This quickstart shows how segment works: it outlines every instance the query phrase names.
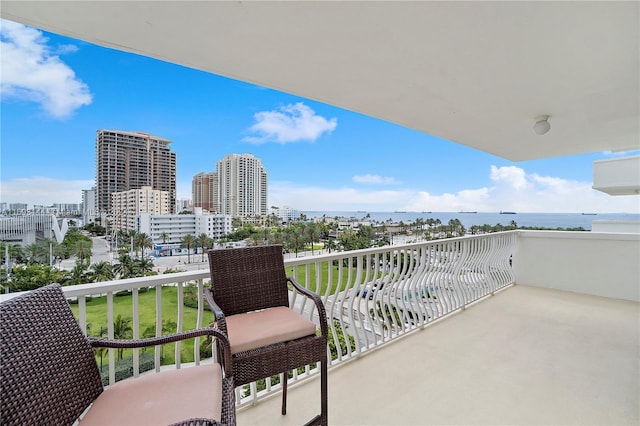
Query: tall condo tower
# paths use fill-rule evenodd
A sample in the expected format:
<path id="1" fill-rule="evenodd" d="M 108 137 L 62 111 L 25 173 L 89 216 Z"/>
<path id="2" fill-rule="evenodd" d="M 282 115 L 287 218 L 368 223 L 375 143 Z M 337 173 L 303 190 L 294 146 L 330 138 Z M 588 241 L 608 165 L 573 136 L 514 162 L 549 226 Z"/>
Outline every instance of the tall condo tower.
<path id="1" fill-rule="evenodd" d="M 214 213 L 218 213 L 218 191 L 217 172 L 211 172 L 209 173 L 199 173 L 194 176 L 192 182 L 192 203 L 193 207 L 201 207 L 205 210 Z"/>
<path id="2" fill-rule="evenodd" d="M 97 130 L 96 142 L 96 206 L 99 213 L 116 214 L 112 210 L 112 198 L 111 194 L 149 186 L 156 190 L 168 191 L 170 198 L 171 213 L 175 213 L 176 188 L 176 154 L 170 150 L 171 141 L 166 139 L 141 132 L 132 132 L 113 130 Z"/>
<path id="3" fill-rule="evenodd" d="M 217 163 L 216 168 L 218 183 L 218 213 L 238 217 L 242 217 L 267 214 L 267 173 L 262 164 L 260 159 L 255 158 L 252 154 L 229 154 Z"/>

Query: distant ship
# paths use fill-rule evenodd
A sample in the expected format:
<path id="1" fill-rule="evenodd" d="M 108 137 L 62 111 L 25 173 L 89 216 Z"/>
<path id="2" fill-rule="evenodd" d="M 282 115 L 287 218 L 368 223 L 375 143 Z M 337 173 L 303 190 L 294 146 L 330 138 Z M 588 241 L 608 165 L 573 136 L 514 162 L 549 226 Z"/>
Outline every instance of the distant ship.
<path id="1" fill-rule="evenodd" d="M 582 213 L 582 215 L 597 215 L 597 213 Z"/>
<path id="2" fill-rule="evenodd" d="M 502 211 L 500 211 L 500 214 L 516 214 L 516 212 Z"/>
<path id="3" fill-rule="evenodd" d="M 478 212 L 476 211 L 461 211 L 458 213 L 465 214 L 475 214 Z"/>

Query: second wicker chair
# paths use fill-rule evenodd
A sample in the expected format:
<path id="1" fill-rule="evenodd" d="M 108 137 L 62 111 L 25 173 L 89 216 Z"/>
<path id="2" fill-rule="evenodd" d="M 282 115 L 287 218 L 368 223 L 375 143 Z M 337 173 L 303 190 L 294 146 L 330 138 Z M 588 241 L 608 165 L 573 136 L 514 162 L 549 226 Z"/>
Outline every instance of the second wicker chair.
<path id="1" fill-rule="evenodd" d="M 282 245 L 212 250 L 208 251 L 212 288 L 204 293 L 213 310 L 218 328 L 230 338 L 235 386 L 239 386 L 283 372 L 283 388 L 282 415 L 286 414 L 287 382 L 287 372 L 319 361 L 321 378 L 321 413 L 307 423 L 327 425 L 327 324 L 325 308 L 318 295 L 302 287 L 294 279 L 286 277 L 284 265 Z M 316 309 L 320 334 L 318 334 L 316 324 L 309 319 L 310 315 L 304 316 L 289 308 L 289 288 L 313 300 Z"/>

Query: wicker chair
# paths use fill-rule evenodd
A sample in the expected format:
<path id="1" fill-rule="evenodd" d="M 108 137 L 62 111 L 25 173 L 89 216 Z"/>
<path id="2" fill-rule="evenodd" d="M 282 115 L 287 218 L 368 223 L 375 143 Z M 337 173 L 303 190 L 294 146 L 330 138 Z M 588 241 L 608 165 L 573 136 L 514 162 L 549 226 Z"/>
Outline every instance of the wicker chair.
<path id="1" fill-rule="evenodd" d="M 115 340 L 87 338 L 82 333 L 59 285 L 53 284 L 0 303 L 0 422 L 4 425 L 72 424 L 84 414 L 78 424 L 165 424 L 202 425 L 235 424 L 235 403 L 229 344 L 224 334 L 213 328 L 202 329 L 155 338 L 135 340 Z M 130 348 L 159 345 L 197 336 L 214 336 L 216 340 L 221 364 L 212 364 L 167 371 L 124 380 L 104 389 L 93 352 L 92 347 Z"/>
<path id="2" fill-rule="evenodd" d="M 320 361 L 321 387 L 321 412 L 308 423 L 327 425 L 327 324 L 325 308 L 318 295 L 302 287 L 294 280 L 285 276 L 282 245 L 267 246 L 214 250 L 208 251 L 212 287 L 205 292 L 205 297 L 212 307 L 218 328 L 229 336 L 233 361 L 233 373 L 236 387 L 283 372 L 283 384 L 282 415 L 286 414 L 287 371 Z M 289 308 L 289 287 L 314 301 L 317 311 L 320 329 L 319 335 L 314 323 Z"/>

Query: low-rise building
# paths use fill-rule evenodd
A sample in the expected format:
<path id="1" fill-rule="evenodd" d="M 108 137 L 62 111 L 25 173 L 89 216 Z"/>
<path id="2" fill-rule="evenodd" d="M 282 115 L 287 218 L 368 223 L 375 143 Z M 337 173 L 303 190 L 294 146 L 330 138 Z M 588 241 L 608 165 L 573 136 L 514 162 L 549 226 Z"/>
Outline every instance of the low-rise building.
<path id="1" fill-rule="evenodd" d="M 232 218 L 228 215 L 204 213 L 202 208 L 194 208 L 194 214 L 179 214 L 163 215 L 148 213 L 138 214 L 136 218 L 136 231 L 150 236 L 154 244 L 154 253 L 159 256 L 166 256 L 181 253 L 181 241 L 188 235 L 195 237 L 205 233 L 210 238 L 219 239 L 231 232 Z"/>

